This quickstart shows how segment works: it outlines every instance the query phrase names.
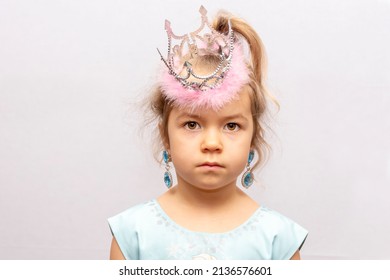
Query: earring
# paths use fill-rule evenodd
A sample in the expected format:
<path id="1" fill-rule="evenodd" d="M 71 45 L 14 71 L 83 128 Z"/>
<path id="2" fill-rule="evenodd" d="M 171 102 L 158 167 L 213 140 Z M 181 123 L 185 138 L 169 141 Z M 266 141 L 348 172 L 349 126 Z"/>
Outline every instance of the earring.
<path id="1" fill-rule="evenodd" d="M 249 154 L 247 163 L 246 167 L 246 171 L 243 175 L 241 180 L 241 184 L 247 189 L 252 185 L 254 180 L 254 176 L 250 168 L 250 164 L 253 160 L 254 156 L 254 152 L 252 149 Z"/>
<path id="2" fill-rule="evenodd" d="M 172 185 L 172 176 L 170 172 L 169 171 L 170 168 L 169 163 L 171 160 L 169 153 L 165 150 L 163 152 L 163 160 L 165 164 L 165 168 L 166 170 L 164 174 L 164 182 L 167 188 L 169 189 Z"/>

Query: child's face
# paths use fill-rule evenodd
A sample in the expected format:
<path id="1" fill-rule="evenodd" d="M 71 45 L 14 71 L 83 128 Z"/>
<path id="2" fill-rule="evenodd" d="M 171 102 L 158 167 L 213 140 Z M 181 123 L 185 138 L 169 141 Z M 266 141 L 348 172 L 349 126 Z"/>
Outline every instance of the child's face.
<path id="1" fill-rule="evenodd" d="M 175 169 L 179 184 L 185 183 L 203 189 L 217 189 L 232 184 L 236 185 L 236 180 L 245 167 L 250 149 L 254 128 L 251 111 L 251 102 L 248 93 L 240 93 L 240 99 L 232 102 L 226 105 L 218 112 L 211 110 L 200 110 L 192 113 L 183 109 L 173 108 L 169 116 L 168 125 L 168 135 L 169 139 L 168 150 L 170 152 Z"/>

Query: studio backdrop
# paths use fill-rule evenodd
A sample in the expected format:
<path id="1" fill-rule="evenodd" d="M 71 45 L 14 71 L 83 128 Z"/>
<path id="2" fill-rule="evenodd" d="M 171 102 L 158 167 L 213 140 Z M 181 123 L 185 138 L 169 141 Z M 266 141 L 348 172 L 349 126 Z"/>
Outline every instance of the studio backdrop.
<path id="1" fill-rule="evenodd" d="M 301 253 L 303 259 L 390 259 L 390 0 L 248 1 L 164 1 L 86 0 L 70 1 L 48 0 L 31 1 L 23 0 L 12 1 L 0 0 L 0 259 L 108 259 L 111 235 L 106 219 L 129 207 L 156 197 L 165 191 L 163 176 L 164 170 L 153 158 L 149 130 L 141 137 L 139 132 L 143 116 L 138 102 L 148 94 L 161 61 L 155 48 L 166 50 L 165 18 L 169 18 L 177 33 L 195 29 L 199 24 L 198 8 L 203 4 L 211 16 L 222 8 L 245 19 L 258 31 L 266 48 L 268 57 L 268 87 L 280 104 L 280 111 L 272 110 L 267 137 L 272 147 L 272 154 L 265 167 L 256 173 L 256 182 L 248 192 L 257 201 L 288 216 L 310 231 Z"/>

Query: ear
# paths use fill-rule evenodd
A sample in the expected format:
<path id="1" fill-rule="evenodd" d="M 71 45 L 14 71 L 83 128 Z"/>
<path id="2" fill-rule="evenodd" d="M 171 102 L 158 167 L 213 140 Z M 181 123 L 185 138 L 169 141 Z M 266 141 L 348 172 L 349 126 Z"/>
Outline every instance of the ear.
<path id="1" fill-rule="evenodd" d="M 169 143 L 168 132 L 167 134 L 167 129 L 163 127 L 162 123 L 160 122 L 158 126 L 159 130 L 160 136 L 161 137 L 164 148 L 169 152 L 170 147 Z"/>

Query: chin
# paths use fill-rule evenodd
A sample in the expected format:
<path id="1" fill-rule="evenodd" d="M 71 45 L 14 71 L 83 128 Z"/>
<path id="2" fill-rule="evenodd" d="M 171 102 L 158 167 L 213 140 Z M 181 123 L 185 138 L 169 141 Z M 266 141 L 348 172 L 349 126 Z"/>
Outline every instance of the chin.
<path id="1" fill-rule="evenodd" d="M 193 186 L 199 189 L 207 191 L 212 191 L 222 189 L 229 186 L 234 185 L 235 187 L 235 184 L 229 183 L 205 183 L 201 184 L 194 184 Z"/>
<path id="2" fill-rule="evenodd" d="M 188 180 L 184 179 L 186 178 L 181 178 L 181 180 L 179 180 L 178 179 L 179 185 L 181 181 L 183 185 L 191 186 L 194 188 L 207 191 L 207 190 L 211 191 L 221 189 L 230 186 L 236 186 L 236 178 L 232 178 L 231 180 L 226 180 L 226 176 L 210 176 L 196 179 L 193 177 Z"/>

